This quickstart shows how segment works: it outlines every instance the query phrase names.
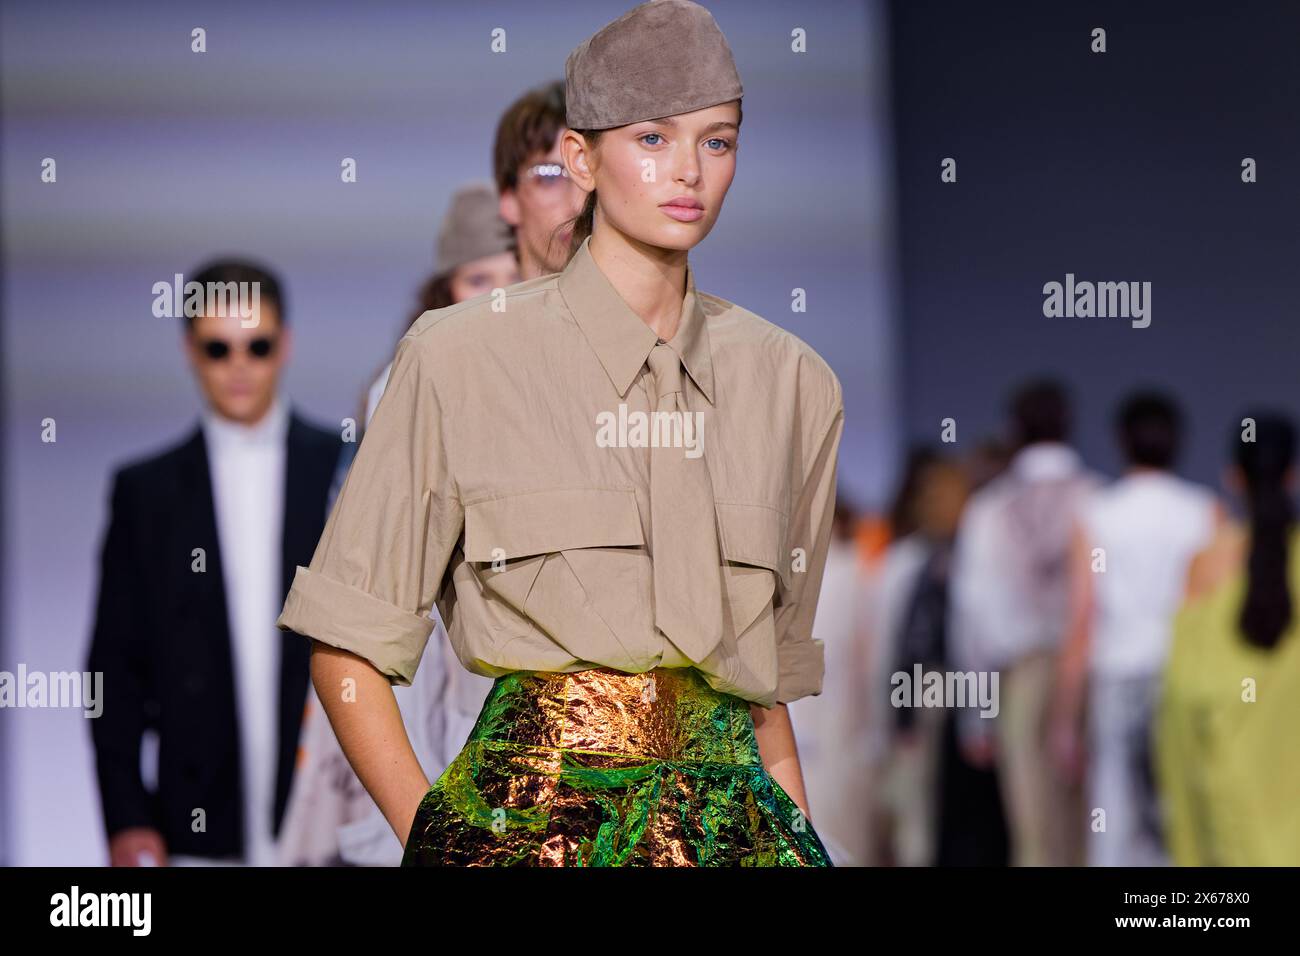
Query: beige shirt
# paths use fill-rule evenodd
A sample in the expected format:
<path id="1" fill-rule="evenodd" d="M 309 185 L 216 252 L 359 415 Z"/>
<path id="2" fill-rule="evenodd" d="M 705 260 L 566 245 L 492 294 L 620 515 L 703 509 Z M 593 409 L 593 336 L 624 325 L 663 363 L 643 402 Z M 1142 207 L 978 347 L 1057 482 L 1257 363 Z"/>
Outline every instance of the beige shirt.
<path id="1" fill-rule="evenodd" d="M 794 335 L 731 302 L 697 291 L 690 266 L 679 328 L 668 344 L 683 358 L 685 399 L 700 428 L 661 437 L 705 458 L 713 488 L 719 553 L 717 566 L 698 570 L 721 575 L 723 627 L 719 643 L 699 661 L 688 658 L 654 625 L 649 441 L 654 382 L 646 361 L 658 335 L 622 299 L 590 255 L 588 238 L 563 270 L 421 315 L 400 340 L 387 385 L 337 498 L 309 567 L 299 567 L 277 625 L 364 657 L 396 684 L 409 685 L 435 623 L 427 615 L 436 601 L 457 657 L 470 672 L 492 677 L 519 670 L 570 672 L 601 665 L 637 674 L 655 667 L 695 666 L 713 687 L 766 707 L 822 692 L 823 644 L 811 636 L 829 540 L 843 412 L 841 384 L 824 360 Z"/>

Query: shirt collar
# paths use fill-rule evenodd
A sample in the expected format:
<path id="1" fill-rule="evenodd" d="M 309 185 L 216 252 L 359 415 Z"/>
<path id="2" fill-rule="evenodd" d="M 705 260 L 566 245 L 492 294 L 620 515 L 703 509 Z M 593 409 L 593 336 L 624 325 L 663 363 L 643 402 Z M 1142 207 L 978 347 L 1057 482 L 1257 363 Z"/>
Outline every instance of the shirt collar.
<path id="1" fill-rule="evenodd" d="M 1068 476 L 1078 470 L 1081 460 L 1077 452 L 1067 444 L 1060 442 L 1036 442 L 1021 449 L 1014 457 L 1011 466 L 1017 475 L 1029 481 L 1044 480 Z"/>
<path id="2" fill-rule="evenodd" d="M 230 420 L 218 414 L 209 406 L 202 412 L 202 421 L 205 437 L 211 446 L 218 447 L 275 445 L 283 442 L 287 431 L 289 412 L 287 405 L 277 393 L 267 411 L 260 420 L 250 425 Z"/>
<path id="3" fill-rule="evenodd" d="M 657 333 L 625 302 L 590 255 L 588 235 L 558 277 L 558 288 L 564 300 L 620 395 L 624 396 L 658 341 Z M 685 294 L 678 329 L 668 343 L 680 357 L 687 372 L 708 401 L 713 404 L 713 369 L 704 308 L 696 291 L 694 272 L 688 262 Z"/>

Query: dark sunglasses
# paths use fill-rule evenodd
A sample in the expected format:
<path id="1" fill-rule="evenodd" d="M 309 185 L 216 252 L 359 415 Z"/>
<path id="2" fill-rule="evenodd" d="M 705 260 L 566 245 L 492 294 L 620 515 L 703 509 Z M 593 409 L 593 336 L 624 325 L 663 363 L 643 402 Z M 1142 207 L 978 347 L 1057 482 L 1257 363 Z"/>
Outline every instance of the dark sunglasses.
<path id="1" fill-rule="evenodd" d="M 229 357 L 232 350 L 231 344 L 227 341 L 219 339 L 206 339 L 201 341 L 200 345 L 207 357 L 212 360 L 224 360 Z M 276 343 L 276 338 L 271 336 L 261 336 L 250 340 L 247 345 L 247 351 L 250 356 L 261 359 L 269 356 L 273 353 Z"/>

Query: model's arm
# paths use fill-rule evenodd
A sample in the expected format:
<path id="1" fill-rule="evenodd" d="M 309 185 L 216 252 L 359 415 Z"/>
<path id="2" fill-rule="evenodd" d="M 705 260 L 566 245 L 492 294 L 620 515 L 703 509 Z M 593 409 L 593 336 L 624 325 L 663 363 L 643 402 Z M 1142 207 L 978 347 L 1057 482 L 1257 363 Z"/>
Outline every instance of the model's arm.
<path id="1" fill-rule="evenodd" d="M 812 823 L 799 761 L 794 733 L 787 705 L 782 703 L 768 709 L 756 704 L 751 704 L 751 714 L 753 719 L 756 737 L 763 762 L 769 773 L 799 807 L 807 821 Z"/>
<path id="2" fill-rule="evenodd" d="M 443 443 L 443 417 L 427 362 L 425 341 L 409 334 L 400 340 L 387 384 L 340 487 L 309 567 L 298 567 L 276 626 L 313 639 L 311 669 L 314 688 L 349 764 L 403 844 L 427 783 L 406 733 L 391 685 L 410 686 L 435 623 L 429 613 L 449 577 L 446 572 L 462 531 L 464 515 Z"/>
<path id="3" fill-rule="evenodd" d="M 1058 667 L 1057 690 L 1053 711 L 1053 728 L 1055 756 L 1064 771 L 1076 777 L 1082 774 L 1081 727 L 1087 690 L 1094 603 L 1094 588 L 1090 542 L 1085 527 L 1076 521 L 1069 549 L 1069 606 L 1066 632 Z"/>
<path id="4" fill-rule="evenodd" d="M 314 640 L 310 671 L 313 683 L 337 738 L 354 771 L 378 806 L 404 847 L 418 807 L 430 785 L 410 744 L 389 679 L 366 660 L 352 653 Z"/>

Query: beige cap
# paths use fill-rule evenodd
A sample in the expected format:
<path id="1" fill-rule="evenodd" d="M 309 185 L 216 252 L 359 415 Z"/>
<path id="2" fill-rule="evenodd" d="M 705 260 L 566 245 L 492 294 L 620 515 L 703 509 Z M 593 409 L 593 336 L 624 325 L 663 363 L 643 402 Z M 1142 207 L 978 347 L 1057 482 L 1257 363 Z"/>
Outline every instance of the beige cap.
<path id="1" fill-rule="evenodd" d="M 573 129 L 604 129 L 696 110 L 742 98 L 743 89 L 729 45 L 708 9 L 689 0 L 650 0 L 630 10 L 578 45 L 566 59 L 566 124 Z"/>
<path id="2" fill-rule="evenodd" d="M 494 184 L 484 181 L 475 181 L 459 188 L 453 196 L 448 210 L 442 222 L 437 241 L 435 267 L 440 274 L 446 273 L 468 262 L 513 250 L 513 233 L 508 224 L 500 217 L 497 193 Z"/>

